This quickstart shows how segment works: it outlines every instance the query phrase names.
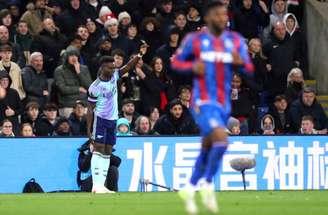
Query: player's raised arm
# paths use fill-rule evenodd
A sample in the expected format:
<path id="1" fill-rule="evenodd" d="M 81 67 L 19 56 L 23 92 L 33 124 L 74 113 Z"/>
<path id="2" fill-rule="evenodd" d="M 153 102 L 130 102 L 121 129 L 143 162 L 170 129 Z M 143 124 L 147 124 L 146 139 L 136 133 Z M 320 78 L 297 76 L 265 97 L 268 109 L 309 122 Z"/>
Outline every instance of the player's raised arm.
<path id="1" fill-rule="evenodd" d="M 129 62 L 122 67 L 120 68 L 119 73 L 120 71 L 120 76 L 124 75 L 126 73 L 131 70 L 131 69 L 135 67 L 135 66 L 139 60 L 140 59 L 145 55 L 149 46 L 148 44 L 144 43 L 140 46 L 140 48 L 139 53 L 130 60 L 129 61 Z"/>
<path id="2" fill-rule="evenodd" d="M 194 55 L 192 34 L 190 34 L 185 37 L 180 46 L 177 50 L 175 54 L 173 56 L 171 60 L 171 65 L 173 69 L 180 71 L 186 71 L 191 72 L 193 68 L 194 64 Z"/>

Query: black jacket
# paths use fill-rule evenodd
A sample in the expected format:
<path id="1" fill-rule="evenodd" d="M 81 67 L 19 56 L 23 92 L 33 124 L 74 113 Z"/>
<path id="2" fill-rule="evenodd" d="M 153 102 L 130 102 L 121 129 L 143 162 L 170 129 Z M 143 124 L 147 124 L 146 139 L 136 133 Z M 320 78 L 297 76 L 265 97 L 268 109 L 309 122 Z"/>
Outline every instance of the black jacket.
<path id="1" fill-rule="evenodd" d="M 289 110 L 288 112 L 288 108 L 283 114 L 284 120 L 285 122 L 283 123 L 281 114 L 278 111 L 275 107 L 272 107 L 269 113 L 274 119 L 275 125 L 275 130 L 274 128 L 275 134 L 287 134 L 291 133 L 291 116 Z"/>
<path id="2" fill-rule="evenodd" d="M 47 77 L 51 78 L 55 69 L 58 65 L 60 59 L 60 55 L 61 51 L 65 49 L 68 45 L 68 41 L 66 37 L 62 34 L 57 31 L 53 34 L 52 34 L 45 30 L 43 30 L 34 40 L 32 44 L 32 52 L 37 51 L 41 52 L 43 54 L 44 62 L 44 70 L 46 71 Z"/>
<path id="3" fill-rule="evenodd" d="M 169 113 L 167 113 L 160 117 L 157 121 L 154 126 L 154 130 L 160 134 L 161 135 L 195 135 L 199 133 L 198 127 L 197 126 L 193 119 L 187 114 L 183 113 L 180 119 L 176 119 Z"/>
<path id="4" fill-rule="evenodd" d="M 292 121 L 292 130 L 294 133 L 298 133 L 298 132 L 301 127 L 301 121 L 303 116 L 308 115 L 312 116 L 314 119 L 314 128 L 317 130 L 321 130 L 327 128 L 328 128 L 328 120 L 322 107 L 320 103 L 319 103 L 315 100 L 313 104 L 310 106 L 305 106 L 303 102 L 301 96 L 299 99 L 294 101 L 291 106 L 290 109 L 290 113 Z"/>
<path id="5" fill-rule="evenodd" d="M 297 54 L 297 49 L 294 42 L 290 39 L 288 34 L 286 34 L 285 39 L 281 40 L 277 39 L 273 34 L 271 37 L 271 41 L 264 45 L 263 50 L 264 54 L 268 57 L 268 63 L 272 66 L 272 70 L 270 71 L 269 76 L 270 81 L 268 86 L 270 94 L 273 95 L 281 94 L 285 91 L 287 84 L 287 77 L 289 73 L 292 68 L 296 67 L 295 61 L 299 60 Z"/>
<path id="6" fill-rule="evenodd" d="M 52 124 L 44 117 L 39 121 L 39 123 L 35 125 L 36 132 L 35 133 L 36 136 L 52 136 L 54 132 L 56 123 Z"/>
<path id="7" fill-rule="evenodd" d="M 262 27 L 266 27 L 269 23 L 270 19 L 269 14 L 266 14 L 262 11 L 257 11 L 254 7 L 250 9 L 249 10 L 243 7 L 240 9 L 235 11 L 234 18 L 235 30 L 241 33 L 245 38 L 249 39 L 254 38 L 259 36 L 259 28 Z"/>
<path id="8" fill-rule="evenodd" d="M 37 73 L 36 70 L 30 65 L 28 65 L 22 69 L 22 74 L 23 86 L 26 93 L 26 103 L 30 102 L 31 101 L 36 101 L 42 108 L 44 104 L 45 104 L 47 100 L 47 96 L 44 96 L 43 93 L 44 90 L 48 90 L 48 85 L 47 78 L 46 74 L 42 71 L 43 72 Z"/>
<path id="9" fill-rule="evenodd" d="M 72 134 L 74 136 L 82 136 L 87 135 L 87 127 L 86 116 L 82 117 L 81 121 L 78 119 L 74 113 L 71 113 L 70 117 L 68 119 L 70 122 Z"/>

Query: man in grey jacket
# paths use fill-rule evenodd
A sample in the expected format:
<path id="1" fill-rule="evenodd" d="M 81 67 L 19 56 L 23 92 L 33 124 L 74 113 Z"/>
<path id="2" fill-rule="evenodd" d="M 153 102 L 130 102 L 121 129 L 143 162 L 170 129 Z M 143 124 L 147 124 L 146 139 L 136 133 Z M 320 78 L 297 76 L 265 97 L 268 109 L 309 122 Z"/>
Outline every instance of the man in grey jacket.
<path id="1" fill-rule="evenodd" d="M 59 106 L 59 114 L 64 117 L 68 118 L 72 111 L 76 100 L 87 102 L 87 90 L 92 82 L 88 68 L 84 65 L 80 65 L 79 60 L 80 53 L 76 48 L 70 47 L 65 51 L 63 64 L 56 68 L 54 75 L 55 85 L 57 89 L 58 100 Z"/>

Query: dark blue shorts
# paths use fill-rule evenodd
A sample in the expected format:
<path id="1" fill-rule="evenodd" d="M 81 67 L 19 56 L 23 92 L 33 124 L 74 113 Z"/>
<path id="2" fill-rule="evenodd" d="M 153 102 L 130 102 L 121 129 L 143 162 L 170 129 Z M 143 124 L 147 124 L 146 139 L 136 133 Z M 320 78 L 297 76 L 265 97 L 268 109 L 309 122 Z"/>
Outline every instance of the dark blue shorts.
<path id="1" fill-rule="evenodd" d="M 225 128 L 230 114 L 230 111 L 228 111 L 224 110 L 222 106 L 214 104 L 206 104 L 199 106 L 199 113 L 192 109 L 192 113 L 196 122 L 199 126 L 201 135 L 203 136 L 207 136 L 212 133 L 212 131 L 216 128 Z"/>
<path id="2" fill-rule="evenodd" d="M 94 139 L 96 143 L 104 144 L 115 145 L 116 143 L 116 120 L 107 120 L 96 116 L 95 120 L 94 118 L 93 129 L 93 139 Z"/>

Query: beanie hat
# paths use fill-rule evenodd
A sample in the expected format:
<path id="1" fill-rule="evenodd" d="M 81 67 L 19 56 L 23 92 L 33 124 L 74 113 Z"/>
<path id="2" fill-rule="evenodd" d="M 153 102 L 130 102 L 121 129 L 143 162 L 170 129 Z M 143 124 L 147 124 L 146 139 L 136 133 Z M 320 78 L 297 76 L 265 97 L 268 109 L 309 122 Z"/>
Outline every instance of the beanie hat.
<path id="1" fill-rule="evenodd" d="M 102 6 L 99 13 L 99 17 L 101 17 L 105 15 L 111 15 L 112 13 L 112 11 L 106 6 Z"/>
<path id="2" fill-rule="evenodd" d="M 119 23 L 117 19 L 115 18 L 111 18 L 109 19 L 104 23 L 104 27 L 106 28 L 110 25 L 114 25 L 114 24 L 118 25 Z"/>
<path id="3" fill-rule="evenodd" d="M 120 22 L 125 18 L 129 18 L 131 22 L 131 17 L 128 12 L 124 11 L 125 12 L 121 12 L 118 16 L 118 21 Z"/>

